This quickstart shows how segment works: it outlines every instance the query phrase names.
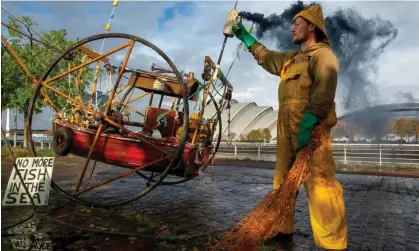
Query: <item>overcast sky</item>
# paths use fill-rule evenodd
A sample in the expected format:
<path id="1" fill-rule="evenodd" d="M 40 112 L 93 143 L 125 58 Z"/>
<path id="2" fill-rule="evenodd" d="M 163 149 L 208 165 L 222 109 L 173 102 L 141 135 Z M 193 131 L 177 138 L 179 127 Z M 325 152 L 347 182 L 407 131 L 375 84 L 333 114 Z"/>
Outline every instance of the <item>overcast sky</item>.
<path id="1" fill-rule="evenodd" d="M 193 71 L 200 77 L 205 56 L 209 56 L 216 62 L 223 40 L 223 24 L 227 14 L 235 2 L 147 2 L 143 1 L 133 2 L 120 1 L 112 22 L 111 32 L 118 32 L 132 34 L 146 39 L 158 46 L 171 58 L 179 70 Z M 378 97 L 373 100 L 378 104 L 408 102 L 409 98 L 400 99 L 399 92 L 410 93 L 413 99 L 419 100 L 419 81 L 417 76 L 419 57 L 419 34 L 417 30 L 419 26 L 419 19 L 415 17 L 419 11 L 419 2 L 366 2 L 358 1 L 344 2 L 340 1 L 332 2 L 321 2 L 326 17 L 340 8 L 344 9 L 352 8 L 365 18 L 379 17 L 384 20 L 390 21 L 398 31 L 398 36 L 389 44 L 376 61 L 377 70 L 369 79 L 380 89 Z M 53 29 L 66 29 L 71 39 L 82 38 L 104 32 L 112 7 L 112 1 L 102 2 L 84 2 L 80 1 L 70 2 L 53 1 L 43 2 L 2 1 L 2 6 L 17 16 L 29 16 L 38 24 L 37 31 L 47 31 Z M 240 60 L 235 63 L 229 76 L 230 81 L 234 87 L 233 98 L 241 102 L 255 102 L 260 106 L 271 106 L 276 110 L 278 106 L 277 93 L 279 78 L 270 74 L 261 68 L 248 51 L 241 51 Z M 237 8 L 241 11 L 260 12 L 267 16 L 273 13 L 279 14 L 293 2 L 283 1 L 239 1 Z M 233 59 L 239 40 L 233 38 L 228 40 L 221 66 L 226 72 Z M 141 62 L 140 67 L 150 67 L 153 62 L 153 55 L 140 50 L 135 53 L 136 58 L 135 62 Z M 261 42 L 271 49 L 276 49 L 276 43 L 269 38 L 262 38 Z M 345 112 L 339 103 L 342 93 L 338 91 L 336 99 L 338 116 Z M 1 16 L 2 21 L 7 22 L 8 14 L 2 9 Z M 5 34 L 3 26 L 1 34 Z"/>

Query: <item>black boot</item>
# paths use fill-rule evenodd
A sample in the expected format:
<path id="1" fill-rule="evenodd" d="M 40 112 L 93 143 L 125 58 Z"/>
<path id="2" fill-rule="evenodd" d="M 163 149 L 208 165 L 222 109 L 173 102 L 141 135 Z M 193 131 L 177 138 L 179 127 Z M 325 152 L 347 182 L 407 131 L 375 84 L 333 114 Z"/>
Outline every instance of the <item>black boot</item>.
<path id="1" fill-rule="evenodd" d="M 275 248 L 275 250 L 285 251 L 289 251 L 293 250 L 293 233 L 289 234 L 283 233 L 279 233 L 273 237 L 265 242 L 265 245 L 269 247 Z"/>
<path id="2" fill-rule="evenodd" d="M 284 233 L 278 233 L 278 234 L 271 238 L 270 240 L 273 240 L 277 242 L 292 242 L 293 240 L 293 235 L 295 234 L 291 233 L 290 234 Z"/>

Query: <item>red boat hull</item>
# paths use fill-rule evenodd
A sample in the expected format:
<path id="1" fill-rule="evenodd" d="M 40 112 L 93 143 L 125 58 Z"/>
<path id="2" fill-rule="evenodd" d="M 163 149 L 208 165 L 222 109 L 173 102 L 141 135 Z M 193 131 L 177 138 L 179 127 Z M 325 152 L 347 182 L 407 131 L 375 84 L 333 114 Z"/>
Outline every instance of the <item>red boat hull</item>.
<path id="1" fill-rule="evenodd" d="M 163 152 L 154 148 L 149 144 L 135 139 L 124 137 L 118 134 L 113 134 L 101 133 L 95 146 L 92 154 L 91 159 L 108 164 L 128 168 L 136 168 L 158 160 L 166 156 Z M 80 127 L 76 125 L 59 121 L 54 121 L 54 132 L 61 127 L 68 128 L 72 133 L 71 153 L 75 155 L 87 158 L 88 154 L 96 133 L 96 129 L 89 129 Z M 185 164 L 180 166 L 181 167 L 168 173 L 180 176 L 185 176 L 185 170 L 188 177 L 192 177 L 196 176 L 201 165 L 206 163 L 210 152 L 205 148 L 199 164 L 194 162 L 197 152 L 196 148 L 191 149 L 191 145 L 187 143 L 184 149 L 184 156 Z M 174 154 L 179 144 L 176 139 L 163 139 L 145 138 L 150 142 L 161 149 Z M 142 170 L 157 172 L 163 172 L 170 162 L 169 158 L 146 167 Z"/>

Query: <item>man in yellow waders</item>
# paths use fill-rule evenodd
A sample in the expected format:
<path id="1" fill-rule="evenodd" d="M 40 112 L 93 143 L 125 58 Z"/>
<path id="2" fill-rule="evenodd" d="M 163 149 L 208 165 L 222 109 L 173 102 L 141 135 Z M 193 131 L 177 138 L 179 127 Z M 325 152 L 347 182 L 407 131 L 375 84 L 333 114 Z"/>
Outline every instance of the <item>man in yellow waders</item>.
<path id="1" fill-rule="evenodd" d="M 277 157 L 273 183 L 274 189 L 278 188 L 292 165 L 296 152 L 308 145 L 314 126 L 320 123 L 324 124 L 326 129 L 322 133 L 323 142 L 312 158 L 310 175 L 305 183 L 305 189 L 307 194 L 310 218 L 315 245 L 325 249 L 345 249 L 347 245 L 347 225 L 342 185 L 335 178 L 335 165 L 331 146 L 330 131 L 337 121 L 334 103 L 339 63 L 332 51 L 329 43 L 322 11 L 320 5 L 311 5 L 303 10 L 294 17 L 294 24 L 292 28 L 292 42 L 301 46 L 299 51 L 288 51 L 280 52 L 268 50 L 265 46 L 255 40 L 240 23 L 232 27 L 237 38 L 243 41 L 256 60 L 259 65 L 272 74 L 280 76 L 279 92 L 279 106 L 277 132 Z M 294 231 L 294 218 L 293 216 L 274 239 L 278 240 L 291 239 Z"/>

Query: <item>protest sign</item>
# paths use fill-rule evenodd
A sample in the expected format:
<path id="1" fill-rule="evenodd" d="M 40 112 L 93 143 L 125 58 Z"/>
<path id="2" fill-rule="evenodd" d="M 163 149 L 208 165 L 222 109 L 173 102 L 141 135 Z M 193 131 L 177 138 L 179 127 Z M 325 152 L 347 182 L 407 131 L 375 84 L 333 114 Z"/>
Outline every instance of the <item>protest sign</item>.
<path id="1" fill-rule="evenodd" d="M 26 158 L 16 158 L 16 165 L 23 179 L 23 185 L 14 167 L 13 167 L 3 200 L 3 205 L 5 206 L 9 205 L 13 206 L 20 205 L 32 205 L 29 197 L 25 190 L 24 185 L 28 188 L 31 197 L 33 198 L 35 205 L 48 205 L 48 201 L 54 161 L 54 157 L 30 157 Z"/>

